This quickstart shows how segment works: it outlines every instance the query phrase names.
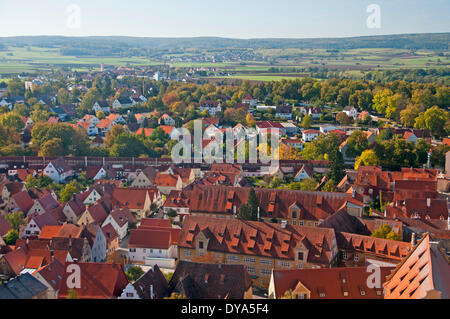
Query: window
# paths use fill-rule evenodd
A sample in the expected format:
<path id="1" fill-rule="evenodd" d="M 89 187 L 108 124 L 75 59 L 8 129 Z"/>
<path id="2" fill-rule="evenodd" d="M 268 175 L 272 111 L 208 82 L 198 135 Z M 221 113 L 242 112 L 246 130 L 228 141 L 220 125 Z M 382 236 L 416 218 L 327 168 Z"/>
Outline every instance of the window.
<path id="1" fill-rule="evenodd" d="M 343 255 L 342 256 L 345 261 L 348 257 L 347 254 L 347 252 L 343 252 Z"/>
<path id="2" fill-rule="evenodd" d="M 251 267 L 246 267 L 249 274 L 256 274 L 256 272 L 255 268 Z"/>
<path id="3" fill-rule="evenodd" d="M 262 268 L 260 271 L 262 275 L 271 275 L 271 269 L 268 269 Z"/>
<path id="4" fill-rule="evenodd" d="M 135 295 L 132 293 L 126 293 L 126 296 L 128 297 L 132 297 Z"/>
<path id="5" fill-rule="evenodd" d="M 279 266 L 284 267 L 290 267 L 290 263 L 289 262 L 281 261 L 279 262 Z"/>
<path id="6" fill-rule="evenodd" d="M 239 261 L 239 257 L 237 256 L 232 255 L 228 255 L 227 258 L 228 261 L 237 262 Z"/>
<path id="7" fill-rule="evenodd" d="M 356 254 L 354 256 L 354 261 L 357 262 L 359 261 L 359 256 L 360 255 Z"/>
<path id="8" fill-rule="evenodd" d="M 260 259 L 260 264 L 271 265 L 272 265 L 272 260 L 266 259 Z"/>
<path id="9" fill-rule="evenodd" d="M 255 263 L 255 258 L 253 257 L 244 257 L 244 263 Z"/>
<path id="10" fill-rule="evenodd" d="M 136 252 L 136 249 L 134 248 L 129 248 L 129 251 L 132 252 Z"/>
<path id="11" fill-rule="evenodd" d="M 292 212 L 292 218 L 297 218 L 297 213 L 296 212 Z"/>
<path id="12" fill-rule="evenodd" d="M 297 299 L 306 299 L 306 294 L 298 294 L 297 297 Z"/>
<path id="13" fill-rule="evenodd" d="M 204 249 L 204 245 L 203 241 L 199 241 L 199 249 Z"/>
<path id="14" fill-rule="evenodd" d="M 319 296 L 320 298 L 324 298 L 325 297 L 325 293 L 320 293 Z"/>
<path id="15" fill-rule="evenodd" d="M 184 255 L 187 256 L 192 256 L 192 251 L 188 250 L 184 250 Z"/>
<path id="16" fill-rule="evenodd" d="M 299 225 L 302 226 L 304 225 L 304 222 L 303 221 L 299 221 Z"/>
<path id="17" fill-rule="evenodd" d="M 299 260 L 303 260 L 304 259 L 304 255 L 303 252 L 298 252 L 298 258 Z"/>

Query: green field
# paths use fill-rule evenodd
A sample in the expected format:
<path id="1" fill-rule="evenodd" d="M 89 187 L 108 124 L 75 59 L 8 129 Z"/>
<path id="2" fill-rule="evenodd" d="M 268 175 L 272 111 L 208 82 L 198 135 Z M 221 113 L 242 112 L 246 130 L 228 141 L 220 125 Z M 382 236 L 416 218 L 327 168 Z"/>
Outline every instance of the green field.
<path id="1" fill-rule="evenodd" d="M 11 73 L 31 72 L 49 70 L 53 67 L 69 67 L 74 70 L 86 71 L 90 69 L 98 69 L 101 64 L 122 66 L 131 65 L 153 65 L 161 63 L 141 57 L 88 57 L 62 56 L 57 49 L 49 48 L 27 47 L 8 47 L 8 51 L 0 51 L 0 74 Z"/>
<path id="2" fill-rule="evenodd" d="M 448 68 L 450 64 L 447 51 L 443 52 L 436 52 L 428 50 L 422 50 L 412 51 L 404 49 L 390 49 L 386 48 L 335 50 L 288 48 L 284 49 L 254 49 L 255 53 L 265 57 L 266 61 L 249 61 L 213 63 L 209 62 L 165 62 L 173 68 L 192 68 L 196 67 L 215 68 L 219 71 L 230 75 L 228 76 L 213 76 L 217 78 L 244 79 L 258 81 L 266 81 L 288 79 L 292 79 L 306 75 L 303 71 L 310 68 L 325 69 L 340 72 L 344 76 L 355 78 L 361 78 L 366 71 L 426 68 Z M 122 57 L 72 56 L 62 56 L 58 48 L 46 48 L 30 46 L 19 47 L 10 45 L 6 51 L 0 51 L 0 75 L 5 75 L 24 73 L 35 73 L 63 67 L 75 71 L 86 71 L 99 70 L 100 64 L 119 66 L 145 66 L 160 65 L 164 62 L 136 56 L 132 57 Z M 177 53 L 167 55 L 187 59 L 193 54 L 187 49 L 185 54 Z M 272 68 L 285 69 L 278 72 L 272 70 L 268 71 Z"/>

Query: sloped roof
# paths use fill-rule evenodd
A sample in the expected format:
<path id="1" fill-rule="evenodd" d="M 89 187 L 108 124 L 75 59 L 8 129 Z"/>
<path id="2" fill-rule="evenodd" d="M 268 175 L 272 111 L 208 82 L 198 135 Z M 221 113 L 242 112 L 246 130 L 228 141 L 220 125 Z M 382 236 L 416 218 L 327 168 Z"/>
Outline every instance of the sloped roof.
<path id="1" fill-rule="evenodd" d="M 81 288 L 75 288 L 78 298 L 83 299 L 105 299 L 118 297 L 127 285 L 128 281 L 121 265 L 116 263 L 81 263 L 77 263 L 81 270 Z M 60 299 L 66 299 L 68 294 L 68 289 L 67 285 L 61 285 L 58 297 Z M 62 282 L 66 282 L 67 278 L 70 274 L 69 272 L 64 272 Z M 67 262 L 66 267 L 72 264 Z"/>
<path id="2" fill-rule="evenodd" d="M 171 232 L 167 230 L 162 230 L 146 229 L 142 228 L 140 229 L 132 229 L 130 232 L 129 242 L 128 247 L 139 248 L 167 249 L 172 245 L 171 236 Z"/>
<path id="3" fill-rule="evenodd" d="M 256 188 L 255 192 L 259 204 L 261 217 L 278 218 L 288 218 L 289 208 L 296 203 L 300 210 L 300 219 L 317 220 L 324 219 L 341 209 L 345 203 L 351 199 L 351 194 L 305 191 L 270 189 Z M 183 189 L 182 196 L 185 200 L 183 201 L 192 212 L 205 212 L 212 213 L 233 214 L 232 206 L 235 206 L 237 211 L 242 203 L 247 203 L 250 188 L 244 187 L 236 187 L 205 185 L 196 184 L 189 189 Z M 169 205 L 176 199 L 169 195 L 165 202 L 164 206 Z"/>
<path id="4" fill-rule="evenodd" d="M 364 252 L 373 254 L 377 256 L 390 259 L 399 260 L 406 256 L 411 249 L 411 243 L 368 236 L 343 232 L 336 232 L 336 238 L 339 249 L 343 250 Z"/>
<path id="5" fill-rule="evenodd" d="M 112 194 L 113 206 L 116 207 L 134 209 L 143 209 L 145 201 L 146 195 L 148 194 L 152 202 L 159 192 L 156 188 L 152 187 L 149 188 L 114 188 Z"/>
<path id="6" fill-rule="evenodd" d="M 0 215 L 0 237 L 1 237 L 5 236 L 8 232 L 8 231 L 12 229 L 11 225 L 10 225 L 2 215 Z"/>
<path id="7" fill-rule="evenodd" d="M 28 273 L 22 275 L 15 278 L 0 286 L 0 299 L 31 299 L 34 297 L 39 295 L 44 292 L 48 289 L 45 285 Z"/>
<path id="8" fill-rule="evenodd" d="M 178 247 L 189 248 L 194 248 L 195 242 L 194 240 L 201 231 L 209 240 L 207 248 L 208 251 L 216 251 L 282 259 L 294 259 L 294 248 L 298 245 L 302 245 L 307 248 L 309 252 L 307 258 L 308 262 L 324 264 L 329 264 L 334 256 L 332 250 L 332 243 L 335 238 L 335 234 L 333 229 L 313 227 L 288 225 L 283 229 L 281 224 L 250 221 L 246 221 L 235 219 L 228 220 L 225 225 L 222 219 L 200 216 L 192 216 L 190 215 L 185 217 L 182 229 L 178 243 Z"/>
<path id="9" fill-rule="evenodd" d="M 341 267 L 337 268 L 300 269 L 278 270 L 273 270 L 273 276 L 276 299 L 282 297 L 285 292 L 290 289 L 294 291 L 297 287 L 302 286 L 310 291 L 310 299 L 383 299 L 383 288 L 369 288 L 367 285 L 367 279 L 370 274 L 367 271 L 367 267 Z M 380 267 L 381 283 L 384 283 L 386 277 L 394 267 Z M 319 294 L 324 294 L 322 298 Z"/>
<path id="10" fill-rule="evenodd" d="M 252 281 L 247 271 L 243 265 L 238 265 L 222 264 L 224 265 L 183 261 L 180 260 L 169 284 L 171 291 L 182 293 L 189 299 L 243 299 L 245 292 L 252 286 Z"/>
<path id="11" fill-rule="evenodd" d="M 33 274 L 33 276 L 35 276 L 39 273 L 54 290 L 58 290 L 61 283 L 62 278 L 64 270 L 64 268 L 63 264 L 59 259 L 55 258 L 52 262 L 36 270 Z"/>
<path id="12" fill-rule="evenodd" d="M 433 289 L 441 293 L 441 299 L 450 299 L 450 265 L 448 259 L 439 248 L 437 243 L 430 242 L 428 233 L 402 261 L 388 278 L 384 285 L 385 293 L 385 299 L 419 299 L 426 298 L 428 293 Z"/>
<path id="13" fill-rule="evenodd" d="M 168 284 L 166 279 L 164 275 L 159 268 L 156 264 L 152 267 L 137 280 L 133 284 L 133 285 L 141 299 L 151 299 L 150 292 L 150 286 L 154 287 L 153 288 L 153 299 L 163 299 L 168 293 Z"/>

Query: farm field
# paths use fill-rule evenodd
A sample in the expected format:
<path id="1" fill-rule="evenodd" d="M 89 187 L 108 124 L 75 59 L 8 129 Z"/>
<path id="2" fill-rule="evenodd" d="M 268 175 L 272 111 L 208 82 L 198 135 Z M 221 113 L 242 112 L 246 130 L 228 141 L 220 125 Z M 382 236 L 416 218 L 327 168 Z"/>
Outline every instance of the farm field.
<path id="1" fill-rule="evenodd" d="M 87 57 L 65 56 L 61 55 L 58 49 L 34 47 L 8 47 L 8 51 L 0 51 L 0 74 L 11 73 L 32 72 L 50 70 L 54 67 L 68 67 L 74 70 L 80 70 L 85 71 L 99 68 L 100 64 L 105 64 L 121 66 L 132 65 L 152 65 L 160 63 L 141 57 Z"/>
<path id="2" fill-rule="evenodd" d="M 151 59 L 141 56 L 126 57 L 100 56 L 62 56 L 58 48 L 50 48 L 31 46 L 8 46 L 8 50 L 0 51 L 0 77 L 5 78 L 13 74 L 30 73 L 36 73 L 42 71 L 50 71 L 56 68 L 63 68 L 75 71 L 86 71 L 99 70 L 101 64 L 119 66 L 150 66 L 166 64 L 173 68 L 205 68 L 214 69 L 220 74 L 210 75 L 210 78 L 218 78 L 241 79 L 256 81 L 276 81 L 303 77 L 308 75 L 308 70 L 318 70 L 323 69 L 338 72 L 343 76 L 359 79 L 363 77 L 365 72 L 377 70 L 413 69 L 424 68 L 448 68 L 450 64 L 448 52 L 425 50 L 414 51 L 402 49 L 379 48 L 347 49 L 336 50 L 291 48 L 281 49 L 255 49 L 254 53 L 262 57 L 265 61 L 213 62 L 209 61 L 201 62 L 185 62 L 167 61 L 165 55 Z M 177 53 L 170 55 L 189 60 L 193 53 L 186 49 L 186 54 Z"/>

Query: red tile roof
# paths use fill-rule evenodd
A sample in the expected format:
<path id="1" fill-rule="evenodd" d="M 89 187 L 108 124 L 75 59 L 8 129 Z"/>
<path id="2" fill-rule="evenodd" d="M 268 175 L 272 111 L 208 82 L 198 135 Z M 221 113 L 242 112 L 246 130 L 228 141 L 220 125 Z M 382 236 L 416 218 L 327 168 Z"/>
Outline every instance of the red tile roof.
<path id="1" fill-rule="evenodd" d="M 19 208 L 20 210 L 26 214 L 32 207 L 34 205 L 34 201 L 29 194 L 28 191 L 22 191 L 20 192 L 15 194 L 11 196 L 11 197 Z"/>
<path id="2" fill-rule="evenodd" d="M 255 191 L 259 204 L 261 218 L 281 218 L 288 219 L 289 209 L 295 203 L 300 209 L 300 219 L 309 220 L 317 220 L 324 219 L 336 212 L 345 207 L 346 202 L 351 199 L 351 195 L 344 193 L 331 193 L 270 189 L 256 188 Z M 212 186 L 206 185 L 193 185 L 191 189 L 183 189 L 181 197 L 191 212 L 228 214 L 233 215 L 233 205 L 238 212 L 241 203 L 247 203 L 250 188 L 244 187 Z M 177 201 L 179 197 L 178 192 L 175 197 L 169 194 L 163 206 L 169 207 Z"/>
<path id="3" fill-rule="evenodd" d="M 411 249 L 411 243 L 386 239 L 343 232 L 336 232 L 337 243 L 340 250 L 353 251 L 366 253 L 385 258 L 396 260 L 401 260 L 405 256 L 406 256 Z"/>
<path id="4" fill-rule="evenodd" d="M 0 237 L 1 237 L 5 236 L 8 232 L 8 231 L 12 229 L 11 225 L 8 223 L 2 215 L 0 215 Z"/>
<path id="5" fill-rule="evenodd" d="M 145 201 L 147 194 L 149 195 L 152 202 L 159 193 L 159 192 L 156 188 L 150 187 L 152 188 L 114 188 L 112 193 L 113 205 L 115 207 L 134 209 L 143 209 Z"/>
<path id="6" fill-rule="evenodd" d="M 427 297 L 428 293 L 432 290 L 441 294 L 440 299 L 450 299 L 450 266 L 448 258 L 439 248 L 437 243 L 430 242 L 429 235 L 425 235 L 423 239 L 419 242 L 409 254 L 396 268 L 384 284 L 385 294 L 385 299 L 421 299 Z M 430 298 L 439 298 L 437 295 L 431 295 Z"/>
<path id="7" fill-rule="evenodd" d="M 78 298 L 83 299 L 102 299 L 115 298 L 121 295 L 124 289 L 127 285 L 128 281 L 121 265 L 114 263 L 76 263 L 80 267 L 81 281 L 81 288 L 75 288 Z M 68 289 L 67 285 L 61 284 L 58 299 L 66 299 L 68 294 Z M 61 282 L 65 283 L 71 272 L 65 271 Z M 67 263 L 65 266 L 66 270 L 72 263 Z"/>
<path id="8" fill-rule="evenodd" d="M 146 229 L 142 228 L 140 229 L 132 229 L 130 232 L 129 243 L 128 247 L 137 248 L 145 248 L 164 249 L 168 249 L 172 244 L 171 236 L 171 232 L 167 230 L 162 230 Z"/>
<path id="9" fill-rule="evenodd" d="M 186 216 L 184 221 L 183 226 L 177 246 L 184 248 L 194 248 L 196 244 L 195 239 L 201 231 L 209 240 L 207 247 L 207 251 L 216 251 L 257 256 L 284 259 L 294 259 L 294 251 L 295 247 L 305 247 L 308 251 L 307 262 L 316 263 L 323 265 L 329 265 L 337 252 L 332 250 L 332 244 L 335 239 L 335 234 L 333 229 L 288 225 L 283 229 L 281 224 L 239 220 L 235 219 L 227 220 L 225 224 L 221 219 L 199 216 Z"/>
<path id="10" fill-rule="evenodd" d="M 175 175 L 169 174 L 165 174 L 159 173 L 156 177 L 155 181 L 155 185 L 165 187 L 176 187 L 178 181 L 180 177 L 179 175 L 173 174 Z"/>

